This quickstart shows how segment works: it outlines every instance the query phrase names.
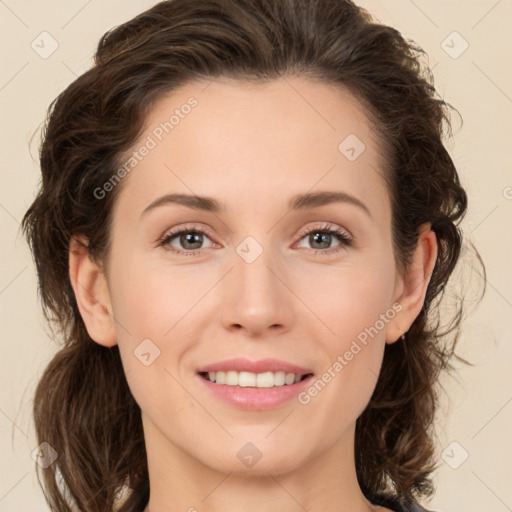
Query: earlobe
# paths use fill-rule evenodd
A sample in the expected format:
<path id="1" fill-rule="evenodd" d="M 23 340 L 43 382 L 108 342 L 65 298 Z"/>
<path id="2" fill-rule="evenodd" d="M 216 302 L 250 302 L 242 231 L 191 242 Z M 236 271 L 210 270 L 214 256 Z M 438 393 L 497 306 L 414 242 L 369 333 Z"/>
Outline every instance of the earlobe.
<path id="1" fill-rule="evenodd" d="M 401 307 L 400 311 L 388 325 L 386 331 L 386 343 L 390 344 L 401 339 L 402 335 L 409 330 L 411 325 L 420 313 L 424 303 L 428 286 L 434 269 L 437 258 L 438 250 L 437 238 L 435 232 L 431 230 L 431 225 L 428 223 L 421 226 L 417 246 L 410 266 L 406 274 L 401 280 L 401 291 L 395 302 L 399 303 Z"/>
<path id="2" fill-rule="evenodd" d="M 70 242 L 69 257 L 69 274 L 71 283 L 80 313 L 91 338 L 99 344 L 110 347 L 117 343 L 107 282 L 104 273 L 90 257 L 86 240 L 73 237 Z"/>

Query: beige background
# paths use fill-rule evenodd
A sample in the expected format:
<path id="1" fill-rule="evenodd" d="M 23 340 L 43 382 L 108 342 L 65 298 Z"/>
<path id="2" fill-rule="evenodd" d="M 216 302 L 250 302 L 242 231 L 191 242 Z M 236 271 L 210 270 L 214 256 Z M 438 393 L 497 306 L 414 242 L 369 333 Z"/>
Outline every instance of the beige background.
<path id="1" fill-rule="evenodd" d="M 460 354 L 475 362 L 475 367 L 461 367 L 456 378 L 445 381 L 449 399 L 444 400 L 439 423 L 439 469 L 435 476 L 437 493 L 428 506 L 437 512 L 504 512 L 512 510 L 511 461 L 512 385 L 512 348 L 509 319 L 512 315 L 512 236 L 510 226 L 512 215 L 512 175 L 509 152 L 511 146 L 512 74 L 510 65 L 512 5 L 510 0 L 473 0 L 464 2 L 440 0 L 360 0 L 378 19 L 399 29 L 405 36 L 413 38 L 428 52 L 440 94 L 460 111 L 465 122 L 461 128 L 454 117 L 455 137 L 448 144 L 470 198 L 470 209 L 463 225 L 466 235 L 477 245 L 487 266 L 488 289 L 482 302 L 469 316 L 460 341 Z M 147 0 L 109 1 L 89 0 L 47 1 L 23 0 L 0 0 L 0 33 L 3 59 L 0 71 L 0 101 L 2 109 L 0 215 L 1 252 L 0 269 L 0 307 L 2 323 L 0 389 L 0 511 L 23 511 L 40 512 L 48 510 L 37 482 L 31 452 L 37 447 L 31 416 L 32 396 L 35 384 L 57 346 L 48 336 L 37 301 L 35 272 L 26 243 L 19 233 L 19 223 L 34 195 L 39 179 L 37 160 L 38 132 L 29 147 L 30 137 L 36 132 L 52 99 L 91 64 L 96 43 L 106 30 L 127 20 L 157 2 Z M 44 30 L 59 44 L 57 50 L 44 60 L 30 45 L 40 41 Z M 471 274 L 470 264 L 464 270 L 466 282 Z M 458 56 L 467 41 L 468 49 Z M 50 39 L 46 39 L 45 48 L 50 49 Z M 457 469 L 465 454 L 469 456 Z"/>

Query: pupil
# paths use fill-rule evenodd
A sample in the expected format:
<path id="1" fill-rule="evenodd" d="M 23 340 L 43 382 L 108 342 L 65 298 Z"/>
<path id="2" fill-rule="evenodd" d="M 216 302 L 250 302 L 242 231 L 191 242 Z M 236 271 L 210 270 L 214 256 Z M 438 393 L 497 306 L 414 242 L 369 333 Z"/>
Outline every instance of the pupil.
<path id="1" fill-rule="evenodd" d="M 331 235 L 326 233 L 321 234 L 319 233 L 315 233 L 313 236 L 314 242 L 316 242 L 315 238 L 316 240 L 319 236 L 320 240 L 319 243 L 323 243 L 324 245 L 321 247 L 324 248 L 328 248 L 330 244 L 329 241 L 328 237 L 332 236 Z"/>
<path id="2" fill-rule="evenodd" d="M 201 245 L 201 241 L 199 237 L 201 236 L 201 233 L 188 233 L 184 235 L 182 235 L 182 243 L 185 242 L 184 245 L 186 248 L 186 244 L 193 244 L 195 243 Z M 197 247 L 191 247 L 194 248 L 199 248 Z"/>

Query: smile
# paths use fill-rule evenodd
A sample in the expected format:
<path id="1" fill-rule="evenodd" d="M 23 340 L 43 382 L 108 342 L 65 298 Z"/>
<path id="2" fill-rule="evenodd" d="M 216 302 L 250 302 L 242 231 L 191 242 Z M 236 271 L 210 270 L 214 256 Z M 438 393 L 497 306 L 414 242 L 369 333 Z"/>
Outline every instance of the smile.
<path id="1" fill-rule="evenodd" d="M 267 388 L 285 386 L 289 386 L 299 382 L 312 374 L 303 374 L 287 373 L 283 371 L 256 373 L 244 371 L 239 372 L 230 369 L 229 371 L 205 372 L 200 373 L 201 376 L 211 382 L 221 385 L 244 387 Z"/>

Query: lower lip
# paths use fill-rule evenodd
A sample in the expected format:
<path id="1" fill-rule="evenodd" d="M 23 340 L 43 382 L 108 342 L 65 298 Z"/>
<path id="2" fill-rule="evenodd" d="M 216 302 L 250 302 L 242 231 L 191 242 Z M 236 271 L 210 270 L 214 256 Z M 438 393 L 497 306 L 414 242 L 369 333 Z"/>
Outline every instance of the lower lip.
<path id="1" fill-rule="evenodd" d="M 314 375 L 310 375 L 302 381 L 290 385 L 276 386 L 269 388 L 263 388 L 245 387 L 216 384 L 198 374 L 196 375 L 212 393 L 217 397 L 241 409 L 254 410 L 265 410 L 275 408 L 289 401 L 298 395 L 303 389 L 309 385 Z"/>

